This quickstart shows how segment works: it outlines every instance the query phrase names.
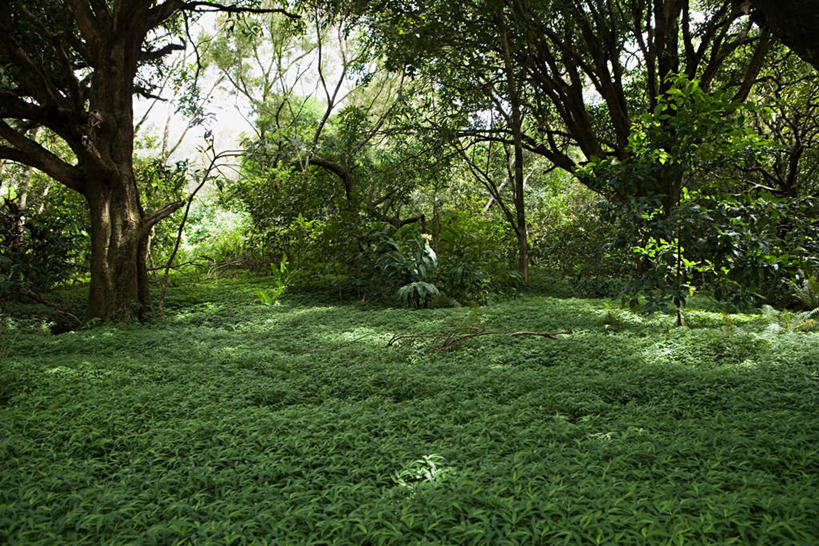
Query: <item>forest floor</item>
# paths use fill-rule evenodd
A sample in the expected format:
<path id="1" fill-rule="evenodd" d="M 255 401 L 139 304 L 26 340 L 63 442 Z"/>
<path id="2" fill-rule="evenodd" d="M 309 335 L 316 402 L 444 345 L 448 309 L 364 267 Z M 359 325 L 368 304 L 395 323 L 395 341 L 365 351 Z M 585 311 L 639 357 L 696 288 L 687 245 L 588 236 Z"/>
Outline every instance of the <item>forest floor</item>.
<path id="1" fill-rule="evenodd" d="M 285 296 L 278 305 L 262 305 L 256 293 L 265 280 L 213 281 L 171 289 L 167 317 L 148 325 L 105 326 L 56 336 L 6 324 L 0 328 L 0 543 L 272 543 L 405 543 L 492 544 L 576 542 L 619 543 L 819 543 L 819 334 L 796 331 L 791 319 L 688 310 L 688 328 L 675 328 L 670 316 L 643 317 L 618 308 L 605 300 L 558 299 L 527 294 L 489 307 L 410 310 L 339 304 L 298 295 Z M 494 331 L 573 332 L 549 338 L 500 334 L 466 338 L 438 351 L 455 328 L 463 332 Z"/>

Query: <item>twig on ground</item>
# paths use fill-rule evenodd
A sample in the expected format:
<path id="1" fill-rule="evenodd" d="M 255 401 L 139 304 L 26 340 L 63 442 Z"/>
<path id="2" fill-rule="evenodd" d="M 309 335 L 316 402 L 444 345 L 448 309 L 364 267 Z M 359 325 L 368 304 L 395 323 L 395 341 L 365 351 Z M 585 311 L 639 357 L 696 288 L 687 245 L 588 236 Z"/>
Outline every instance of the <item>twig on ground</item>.
<path id="1" fill-rule="evenodd" d="M 458 328 L 444 335 L 433 336 L 430 341 L 426 336 L 415 334 L 395 334 L 385 346 L 390 347 L 394 346 L 399 347 L 403 347 L 417 343 L 427 343 L 427 350 L 431 352 L 443 352 L 449 349 L 457 343 L 476 337 L 491 335 L 501 335 L 513 337 L 533 336 L 556 340 L 561 339 L 557 336 L 574 334 L 572 330 L 568 330 L 556 332 L 515 331 L 509 330 L 492 331 L 476 330 L 461 334 L 465 329 Z"/>
<path id="2" fill-rule="evenodd" d="M 231 267 L 240 266 L 246 262 L 243 260 L 236 260 L 234 261 L 230 261 L 219 264 L 214 265 L 210 267 L 206 275 L 205 279 L 209 280 L 215 277 L 215 275 L 223 270 L 227 269 Z"/>

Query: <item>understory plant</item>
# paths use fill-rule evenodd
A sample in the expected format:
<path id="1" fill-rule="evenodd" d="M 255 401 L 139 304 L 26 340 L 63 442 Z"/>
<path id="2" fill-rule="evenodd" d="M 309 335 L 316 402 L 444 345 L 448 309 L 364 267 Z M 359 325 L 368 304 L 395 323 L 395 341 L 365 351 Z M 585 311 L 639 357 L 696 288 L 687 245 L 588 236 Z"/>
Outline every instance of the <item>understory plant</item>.
<path id="1" fill-rule="evenodd" d="M 762 312 L 771 324 L 783 329 L 788 332 L 810 332 L 819 330 L 819 306 L 810 310 L 793 312 L 787 309 L 781 310 L 777 310 L 768 305 L 762 306 Z"/>
<path id="2" fill-rule="evenodd" d="M 493 295 L 508 294 L 519 288 L 522 282 L 522 276 L 516 271 L 510 270 L 510 256 L 505 255 L 504 251 L 511 247 L 498 235 L 491 236 L 491 226 L 481 226 L 479 221 L 452 214 L 441 228 L 438 243 L 440 252 L 439 275 L 446 294 L 461 303 L 487 303 Z"/>
<path id="3" fill-rule="evenodd" d="M 85 256 L 86 247 L 83 243 L 86 233 L 81 222 L 69 215 L 49 210 L 39 212 L 19 209 L 15 203 L 7 200 L 0 208 L 0 300 L 17 295 L 21 289 L 42 292 L 70 279 L 76 274 Z"/>
<path id="4" fill-rule="evenodd" d="M 763 141 L 743 124 L 740 105 L 724 94 L 707 94 L 696 81 L 672 73 L 665 82 L 668 88 L 654 109 L 640 118 L 632 127 L 628 143 L 629 158 L 622 161 L 610 159 L 592 161 L 582 175 L 598 178 L 606 183 L 614 197 L 607 213 L 618 230 L 615 245 L 630 249 L 635 259 L 635 278 L 628 288 L 631 303 L 636 305 L 639 296 L 644 296 L 649 311 L 670 307 L 675 310 L 678 326 L 684 325 L 682 307 L 695 289 L 695 283 L 731 273 L 731 266 L 716 267 L 722 257 L 718 253 L 698 254 L 697 249 L 704 241 L 703 227 L 714 227 L 720 220 L 718 210 L 727 192 L 722 191 L 723 176 L 730 176 L 731 168 L 740 160 L 752 162 L 762 148 Z M 728 226 L 718 225 L 727 234 L 735 234 L 732 218 Z"/>
<path id="5" fill-rule="evenodd" d="M 788 281 L 788 284 L 797 298 L 805 309 L 812 310 L 819 308 L 819 278 L 815 275 L 807 275 L 800 271 L 796 279 Z"/>
<path id="6" fill-rule="evenodd" d="M 298 270 L 291 269 L 286 255 L 283 254 L 279 264 L 271 263 L 273 286 L 269 289 L 257 289 L 256 293 L 259 298 L 259 301 L 265 305 L 273 305 L 277 303 L 280 298 L 293 283 L 298 274 Z"/>
<path id="7" fill-rule="evenodd" d="M 440 291 L 435 284 L 437 278 L 438 262 L 437 255 L 430 245 L 431 236 L 424 234 L 410 242 L 404 249 L 393 239 L 383 233 L 377 235 L 376 251 L 378 255 L 376 263 L 385 276 L 400 286 L 397 291 L 397 295 L 402 302 L 409 307 L 420 308 L 429 306 L 435 297 L 440 296 Z"/>

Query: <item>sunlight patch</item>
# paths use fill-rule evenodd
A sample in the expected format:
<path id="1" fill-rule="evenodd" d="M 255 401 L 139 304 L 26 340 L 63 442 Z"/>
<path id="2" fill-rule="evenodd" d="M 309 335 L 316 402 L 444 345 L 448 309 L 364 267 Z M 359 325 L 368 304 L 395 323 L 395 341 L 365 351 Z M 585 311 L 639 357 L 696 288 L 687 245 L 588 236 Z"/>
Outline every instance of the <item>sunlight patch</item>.
<path id="1" fill-rule="evenodd" d="M 452 473 L 452 469 L 444 466 L 445 461 L 444 458 L 436 454 L 430 454 L 411 462 L 399 471 L 395 472 L 392 476 L 394 483 L 400 487 L 406 488 L 411 490 L 425 483 L 437 484 L 442 482 Z"/>

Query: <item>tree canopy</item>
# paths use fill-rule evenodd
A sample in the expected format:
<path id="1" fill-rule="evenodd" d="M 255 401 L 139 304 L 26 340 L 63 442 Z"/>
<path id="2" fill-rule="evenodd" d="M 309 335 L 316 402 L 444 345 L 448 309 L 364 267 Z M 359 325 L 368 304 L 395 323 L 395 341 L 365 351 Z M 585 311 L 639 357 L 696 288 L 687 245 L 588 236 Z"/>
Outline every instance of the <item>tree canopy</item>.
<path id="1" fill-rule="evenodd" d="M 48 206 L 51 185 L 31 176 L 33 170 L 81 197 L 85 204 L 73 204 L 71 233 L 87 233 L 87 248 L 63 254 L 76 268 L 90 271 L 90 297 L 85 319 L 144 319 L 151 313 L 150 272 L 158 269 L 154 258 L 166 257 L 169 272 L 190 229 L 204 230 L 193 199 L 201 188 L 213 201 L 207 218 L 220 214 L 245 223 L 224 263 L 243 263 L 254 270 L 315 268 L 365 298 L 388 276 L 423 306 L 442 294 L 484 298 L 506 281 L 527 283 L 530 265 L 550 264 L 564 271 L 638 277 L 624 292 L 675 303 L 679 315 L 686 293 L 699 287 L 761 303 L 814 275 L 819 122 L 814 69 L 812 47 L 802 35 L 812 24 L 811 13 L 792 26 L 807 3 L 796 2 L 774 14 L 769 3 L 710 0 L 589 0 L 434 2 L 341 2 L 69 0 L 15 0 L 0 6 L 0 159 L 20 166 L 4 168 L 9 198 L 7 248 L 25 248 L 28 202 L 42 202 L 44 219 L 59 209 Z M 177 112 L 191 116 L 185 127 L 205 126 L 207 158 L 184 157 L 173 163 L 167 139 L 154 157 L 139 157 L 157 140 L 134 121 L 134 99 L 165 100 L 170 79 L 179 91 Z M 228 150 L 216 150 L 212 134 L 221 121 L 206 113 L 214 93 L 233 98 L 247 124 L 247 133 Z M 178 229 L 158 225 L 185 205 Z M 238 158 L 229 175 L 213 159 Z M 8 265 L 16 282 L 25 284 L 21 267 Z M 570 225 L 581 231 L 560 235 Z M 595 266 L 580 257 L 595 255 Z"/>

